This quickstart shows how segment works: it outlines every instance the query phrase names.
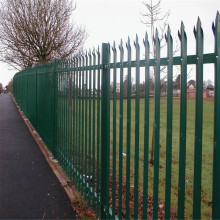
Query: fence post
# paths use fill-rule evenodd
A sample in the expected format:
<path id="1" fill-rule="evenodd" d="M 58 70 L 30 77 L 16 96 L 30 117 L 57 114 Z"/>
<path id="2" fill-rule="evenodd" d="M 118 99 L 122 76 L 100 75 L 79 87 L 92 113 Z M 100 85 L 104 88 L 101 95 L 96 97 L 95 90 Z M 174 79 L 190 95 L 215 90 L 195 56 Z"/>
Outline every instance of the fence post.
<path id="1" fill-rule="evenodd" d="M 30 75 L 29 70 L 30 70 L 29 67 L 26 75 L 26 90 L 27 94 L 26 95 L 26 116 L 30 121 L 30 118 L 28 112 L 28 105 L 29 107 L 28 103 L 29 105 L 28 101 L 28 97 L 29 91 L 28 90 L 29 88 L 28 83 L 29 73 Z"/>
<path id="2" fill-rule="evenodd" d="M 100 192 L 101 206 L 101 219 L 106 219 L 109 213 L 109 162 L 110 132 L 110 70 L 109 66 L 110 54 L 110 45 L 106 43 L 103 43 L 102 46 L 102 89 L 101 98 L 102 96 L 101 114 L 101 188 Z"/>
<path id="3" fill-rule="evenodd" d="M 35 128 L 38 132 L 38 68 L 40 67 L 36 66 L 36 73 L 35 71 L 36 79 L 36 126 Z"/>
<path id="4" fill-rule="evenodd" d="M 219 219 L 220 217 L 220 186 L 219 188 L 220 182 L 220 172 L 219 174 L 220 166 L 220 137 L 219 133 L 220 129 L 220 15 L 218 11 L 217 13 L 215 25 L 213 23 L 213 30 L 215 37 L 215 67 L 215 97 L 214 118 L 214 145 L 213 166 L 213 197 L 212 218 L 214 219 Z"/>
<path id="5" fill-rule="evenodd" d="M 53 67 L 53 80 L 54 80 L 53 84 L 54 94 L 53 93 L 54 97 L 53 96 L 54 100 L 54 126 L 53 126 L 54 128 L 53 137 L 54 135 L 53 140 L 53 155 L 56 160 L 57 158 L 57 97 L 58 85 L 57 70 L 57 66 L 58 62 L 57 59 L 55 59 L 53 65 L 54 69 Z"/>

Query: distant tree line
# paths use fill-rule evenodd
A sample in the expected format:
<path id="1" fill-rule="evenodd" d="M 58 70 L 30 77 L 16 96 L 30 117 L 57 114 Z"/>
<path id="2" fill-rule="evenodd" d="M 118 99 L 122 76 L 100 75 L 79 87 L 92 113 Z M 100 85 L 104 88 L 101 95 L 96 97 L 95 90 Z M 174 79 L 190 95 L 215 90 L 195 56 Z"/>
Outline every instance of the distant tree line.
<path id="1" fill-rule="evenodd" d="M 12 78 L 6 87 L 7 92 L 9 92 L 13 93 L 13 80 Z"/>
<path id="2" fill-rule="evenodd" d="M 3 93 L 3 85 L 4 84 L 0 83 L 0 94 Z"/>

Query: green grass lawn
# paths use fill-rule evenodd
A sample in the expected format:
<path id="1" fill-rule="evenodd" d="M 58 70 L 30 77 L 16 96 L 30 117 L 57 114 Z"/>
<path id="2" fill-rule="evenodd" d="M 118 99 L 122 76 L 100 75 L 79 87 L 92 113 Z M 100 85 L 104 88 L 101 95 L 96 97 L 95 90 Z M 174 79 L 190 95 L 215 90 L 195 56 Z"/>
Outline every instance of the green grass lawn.
<path id="1" fill-rule="evenodd" d="M 204 99 L 203 110 L 203 138 L 202 161 L 202 192 L 201 213 L 203 219 L 211 218 L 212 184 L 213 147 L 213 139 L 214 107 L 214 103 L 213 99 Z M 195 99 L 187 99 L 187 130 L 186 153 L 186 173 L 185 218 L 188 219 L 192 219 L 193 205 L 193 194 L 194 160 L 195 125 Z M 171 207 L 177 210 L 178 192 L 179 155 L 179 137 L 180 115 L 180 98 L 173 98 L 173 128 L 172 151 L 172 178 L 171 201 Z M 159 198 L 163 203 L 165 200 L 165 180 L 166 158 L 166 130 L 167 98 L 161 98 L 160 121 L 160 159 L 159 182 Z M 143 175 L 144 153 L 144 116 L 145 112 L 144 105 L 144 99 L 140 99 L 140 134 L 139 169 L 139 190 L 142 191 L 143 187 Z M 131 169 L 130 176 L 131 176 L 130 185 L 134 186 L 135 164 L 135 99 L 131 99 L 131 131 L 130 135 L 131 139 L 131 156 L 130 165 Z M 119 112 L 119 108 L 120 100 L 117 100 L 116 121 L 116 134 L 117 138 L 116 145 L 116 175 L 118 175 L 119 159 L 119 121 L 120 117 Z M 123 105 L 124 109 L 123 114 L 123 153 L 126 154 L 127 124 L 127 100 L 124 98 Z M 95 154 L 93 154 L 93 112 L 91 111 L 91 147 L 90 156 L 88 156 L 89 148 L 87 148 L 87 154 L 85 154 L 85 148 L 83 155 L 80 157 L 87 155 L 87 157 L 92 159 L 92 167 L 96 166 L 97 156 L 97 149 L 95 149 Z M 111 110 L 110 115 L 111 124 L 110 131 L 110 158 L 111 168 L 112 170 L 113 158 L 113 109 L 113 99 L 110 103 Z M 152 129 L 154 113 L 154 99 L 150 98 L 150 107 L 149 152 L 151 148 Z M 154 167 L 149 166 L 148 187 L 149 185 L 148 193 L 153 196 L 153 171 Z M 123 174 L 126 178 L 126 156 L 123 156 Z M 68 129 L 64 129 L 62 135 L 62 139 L 65 143 L 65 133 Z M 60 108 L 69 109 L 61 101 L 59 109 Z M 72 129 L 74 136 L 79 128 L 79 123 L 76 130 Z M 89 113 L 87 113 L 87 128 L 89 125 Z M 97 126 L 97 116 L 96 114 L 95 125 L 95 131 Z M 71 110 L 67 110 L 68 115 L 72 115 Z M 93 109 L 93 100 L 91 100 L 91 110 Z M 67 124 L 70 124 L 69 119 L 67 119 Z M 95 112 L 97 112 L 97 105 L 95 108 Z M 87 102 L 88 108 L 89 110 L 89 102 Z M 65 115 L 65 111 L 61 113 Z M 96 131 L 94 135 L 98 135 Z M 77 120 L 80 120 L 77 116 Z M 61 121 L 63 120 L 61 116 Z"/>
<path id="2" fill-rule="evenodd" d="M 213 99 L 204 99 L 203 126 L 203 136 L 202 171 L 202 218 L 210 218 L 212 195 L 212 175 L 213 153 L 213 136 L 214 104 Z M 188 99 L 187 104 L 187 131 L 186 154 L 186 186 L 185 215 L 186 219 L 192 218 L 193 198 L 193 188 L 194 166 L 195 119 L 195 99 Z M 173 129 L 172 152 L 172 187 L 171 204 L 173 208 L 177 209 L 178 191 L 179 156 L 179 136 L 180 114 L 180 98 L 173 98 Z M 160 154 L 159 189 L 159 197 L 161 201 L 165 201 L 165 180 L 166 158 L 166 126 L 167 102 L 166 98 L 161 98 L 160 123 Z M 139 189 L 142 190 L 143 186 L 143 172 L 144 150 L 144 99 L 140 99 L 140 134 L 139 171 Z M 132 98 L 131 111 L 131 130 L 131 186 L 134 185 L 134 179 L 135 171 L 134 173 L 135 153 L 135 100 Z M 126 127 L 126 120 L 127 114 L 126 110 L 127 104 L 127 100 L 124 100 L 124 120 L 123 131 L 124 139 L 123 152 L 126 153 L 126 136 L 127 132 Z M 154 99 L 150 99 L 150 126 L 149 145 L 151 150 L 152 125 L 153 123 Z M 153 167 L 149 167 L 149 175 L 148 179 L 149 189 L 149 194 L 153 195 Z M 119 149 L 118 145 L 119 141 L 119 100 L 117 100 L 117 159 L 117 169 L 118 167 L 118 155 Z M 113 105 L 113 101 L 111 101 L 111 147 L 113 142 L 112 137 L 113 137 L 112 133 L 113 129 L 112 122 L 113 113 L 112 109 Z M 123 159 L 123 172 L 126 177 L 126 156 Z M 111 164 L 112 162 L 112 152 L 111 150 Z"/>

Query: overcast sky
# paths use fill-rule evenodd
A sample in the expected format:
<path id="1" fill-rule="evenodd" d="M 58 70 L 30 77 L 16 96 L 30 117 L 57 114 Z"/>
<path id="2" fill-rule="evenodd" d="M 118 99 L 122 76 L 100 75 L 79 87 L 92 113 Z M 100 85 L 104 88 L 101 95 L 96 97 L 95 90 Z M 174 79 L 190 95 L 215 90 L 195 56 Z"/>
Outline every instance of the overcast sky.
<path id="1" fill-rule="evenodd" d="M 131 40 L 135 40 L 135 35 L 138 34 L 141 43 L 145 33 L 146 29 L 145 25 L 141 21 L 142 17 L 139 13 L 144 12 L 143 0 L 77 0 L 77 8 L 74 12 L 73 17 L 75 22 L 79 25 L 84 25 L 88 31 L 88 38 L 85 44 L 85 49 L 96 48 L 106 42 L 113 43 L 114 39 L 118 44 L 122 38 L 125 44 L 129 35 Z M 193 29 L 196 24 L 198 16 L 200 17 L 204 34 L 204 53 L 210 53 L 214 52 L 214 39 L 212 29 L 212 23 L 216 17 L 217 10 L 220 10 L 220 0 L 162 0 L 162 13 L 164 13 L 170 9 L 171 13 L 169 20 L 169 25 L 170 25 L 173 38 L 177 38 L 178 28 L 179 30 L 182 20 L 184 23 L 187 35 L 188 47 L 188 54 L 195 54 L 195 39 L 193 33 Z M 7 64 L 0 63 L 0 81 L 5 86 L 16 72 L 6 65 Z M 213 74 L 206 71 L 210 68 L 205 68 L 205 74 L 204 78 L 213 80 Z M 211 67 L 211 72 L 213 68 Z"/>

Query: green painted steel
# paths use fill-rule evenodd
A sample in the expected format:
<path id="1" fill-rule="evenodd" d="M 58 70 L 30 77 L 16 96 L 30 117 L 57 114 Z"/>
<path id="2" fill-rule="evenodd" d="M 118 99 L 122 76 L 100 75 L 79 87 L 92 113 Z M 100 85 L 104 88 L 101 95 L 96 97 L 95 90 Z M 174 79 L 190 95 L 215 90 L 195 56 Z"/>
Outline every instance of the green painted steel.
<path id="1" fill-rule="evenodd" d="M 112 215 L 115 216 L 115 212 L 116 188 L 116 140 L 116 119 L 116 86 L 117 80 L 116 76 L 117 72 L 116 65 L 115 66 L 113 70 L 113 127 L 113 135 L 112 158 L 113 158 L 112 161 Z M 117 58 L 117 54 L 115 46 L 115 42 L 114 42 L 112 50 L 113 50 L 113 62 L 116 64 Z"/>
<path id="2" fill-rule="evenodd" d="M 87 157 L 88 151 L 88 88 L 87 90 L 88 86 L 88 70 L 86 70 L 85 77 L 86 78 L 85 81 L 85 170 L 84 175 L 87 175 L 88 168 L 87 170 L 88 162 L 88 155 Z M 88 56 L 87 51 L 85 57 L 86 62 L 86 66 L 88 66 Z M 87 179 L 86 177 L 85 184 L 85 189 L 87 184 Z M 87 199 L 88 198 L 88 194 L 85 194 L 85 198 Z"/>
<path id="3" fill-rule="evenodd" d="M 30 121 L 33 125 L 35 127 L 37 126 L 36 121 L 37 123 L 36 118 L 37 103 L 36 96 L 37 98 L 36 93 L 36 70 L 34 69 L 30 69 L 30 71 L 28 75 L 28 84 L 31 85 L 31 89 L 29 85 L 28 92 L 28 101 L 27 99 L 28 105 L 28 117 Z"/>
<path id="4" fill-rule="evenodd" d="M 130 163 L 131 155 L 130 157 L 131 147 L 131 106 L 131 51 L 130 38 L 128 38 L 128 41 L 126 45 L 127 49 L 128 62 L 128 66 L 127 71 L 128 71 L 127 80 L 127 137 L 126 161 L 126 219 L 130 219 Z"/>
<path id="5" fill-rule="evenodd" d="M 53 139 L 54 137 L 54 147 L 53 145 L 54 153 L 54 158 L 57 158 L 57 151 L 58 145 L 57 147 L 58 141 L 58 136 L 57 132 L 58 128 L 58 95 L 58 63 L 56 59 L 53 71 L 54 87 L 54 133 Z M 33 95 L 29 94 L 35 101 L 36 98 L 36 94 Z M 36 114 L 36 106 L 35 104 L 35 108 L 33 112 Z M 36 79 L 36 72 L 34 72 L 34 76 Z M 32 90 L 34 90 L 34 92 L 36 92 L 36 88 Z M 33 84 L 34 85 L 35 85 L 34 81 Z M 34 123 L 33 125 L 35 126 Z M 35 102 L 36 104 L 36 101 Z"/>
<path id="6" fill-rule="evenodd" d="M 112 46 L 103 43 L 101 52 L 94 49 L 81 55 L 60 60 L 55 60 L 51 63 L 39 65 L 21 71 L 14 76 L 13 81 L 14 98 L 59 163 L 100 219 L 159 219 L 162 214 L 165 219 L 173 218 L 173 210 L 176 210 L 178 219 L 184 219 L 189 210 L 186 211 L 187 195 L 187 172 L 188 150 L 187 138 L 188 124 L 187 102 L 191 100 L 187 96 L 187 70 L 189 65 L 194 65 L 196 69 L 196 95 L 195 99 L 194 156 L 192 170 L 192 209 L 191 217 L 195 219 L 203 218 L 203 177 L 202 169 L 204 165 L 203 158 L 204 119 L 203 112 L 203 90 L 204 64 L 210 64 L 215 66 L 215 79 L 214 118 L 213 122 L 214 134 L 213 162 L 212 213 L 212 219 L 220 219 L 220 138 L 220 98 L 220 16 L 218 11 L 213 28 L 215 43 L 215 52 L 207 54 L 203 53 L 204 41 L 200 18 L 194 31 L 196 42 L 196 55 L 187 55 L 187 40 L 183 22 L 180 29 L 179 36 L 181 47 L 181 56 L 173 56 L 173 42 L 170 28 L 168 28 L 166 36 L 167 55 L 161 59 L 162 54 L 160 46 L 159 34 L 156 30 L 152 47 L 156 53 L 152 59 L 147 32 L 141 46 L 137 36 L 133 46 L 128 38 L 125 49 L 122 39 L 118 49 L 114 41 Z M 180 99 L 173 97 L 174 65 L 179 66 L 181 75 L 181 94 Z M 149 164 L 149 158 L 152 130 L 151 122 L 154 122 L 154 165 Z M 161 81 L 165 74 L 167 85 L 167 91 L 166 98 L 161 98 L 162 92 Z M 174 123 L 178 120 L 180 130 L 175 131 L 179 138 L 178 145 L 174 140 Z M 151 73 L 154 68 L 155 85 L 152 89 Z M 175 165 L 172 157 L 179 154 L 178 160 Z M 180 169 L 177 174 L 173 174 L 174 165 Z M 173 187 L 174 176 L 179 187 Z M 176 206 L 172 203 L 173 195 L 176 199 Z M 163 145 L 164 149 L 160 148 L 162 140 L 166 140 Z M 174 102 L 180 104 L 177 109 Z"/>
<path id="7" fill-rule="evenodd" d="M 81 164 L 84 164 L 85 162 L 84 156 L 85 154 L 84 133 L 84 126 L 85 110 L 85 75 L 82 71 L 81 75 L 82 73 L 82 123 L 81 127 L 82 125 L 81 133 L 82 138 L 81 140 L 82 150 L 81 154 L 82 152 Z M 85 185 L 83 184 L 80 186 L 82 187 L 81 190 L 81 194 L 84 195 L 85 193 Z M 86 65 L 85 64 L 85 57 L 82 57 L 82 66 Z M 85 173 L 85 169 L 84 166 L 81 166 L 81 173 Z M 72 132 L 71 133 L 72 135 Z"/>
<path id="8" fill-rule="evenodd" d="M 110 70 L 109 66 L 110 58 L 110 45 L 108 44 L 102 44 L 102 61 L 103 65 L 102 78 L 102 103 L 101 124 L 101 137 L 102 135 L 101 144 L 101 193 L 100 197 L 101 203 L 101 219 L 108 219 L 109 217 L 109 170 L 110 142 L 110 116 L 109 118 L 110 112 Z"/>
<path id="9" fill-rule="evenodd" d="M 220 15 L 218 11 L 217 14 L 215 24 L 213 22 L 213 30 L 215 37 L 215 97 L 214 118 L 214 144 L 213 165 L 213 203 L 212 210 L 213 216 L 212 214 L 213 219 L 220 219 L 220 186 L 220 159 L 219 161 L 220 155 L 220 134 L 219 136 L 220 128 L 220 76 Z"/>
<path id="10" fill-rule="evenodd" d="M 180 109 L 180 134 L 179 165 L 179 177 L 178 196 L 178 219 L 184 219 L 185 201 L 185 178 L 186 156 L 186 134 L 187 112 L 187 39 L 185 31 L 185 28 L 183 23 L 181 23 L 181 29 L 179 33 L 178 31 L 180 42 L 181 40 L 181 88 Z"/>
<path id="11" fill-rule="evenodd" d="M 202 167 L 202 138 L 203 110 L 203 31 L 201 27 L 201 22 L 199 18 L 198 19 L 197 24 L 197 28 L 195 29 L 194 27 L 194 32 L 196 39 L 196 54 L 198 57 L 196 67 L 196 86 L 197 90 L 196 93 L 196 109 L 195 130 L 195 139 L 194 170 L 194 188 L 193 209 L 193 218 L 196 219 L 201 219 L 201 189 Z"/>
<path id="12" fill-rule="evenodd" d="M 91 174 L 92 164 L 91 157 L 92 139 L 91 137 L 92 133 L 91 135 L 92 129 L 91 131 L 92 121 L 92 115 L 91 117 L 92 111 L 91 102 L 92 86 L 92 78 L 91 80 L 92 74 L 92 68 L 90 68 L 89 73 L 89 135 L 88 140 L 89 142 L 88 147 L 89 145 L 88 165 L 88 169 L 89 173 L 88 171 L 89 180 L 88 181 L 91 188 L 91 181 L 90 177 L 92 176 Z M 91 49 L 89 52 L 89 65 L 92 66 L 92 60 Z M 89 193 L 89 205 L 91 202 L 91 190 Z"/>
<path id="13" fill-rule="evenodd" d="M 167 68 L 168 80 L 167 78 L 168 83 L 167 104 L 167 119 L 166 148 L 166 181 L 165 200 L 165 219 L 170 219 L 171 201 L 171 186 L 172 180 L 171 182 L 172 174 L 172 134 L 173 136 L 172 127 L 173 106 L 173 41 L 172 39 L 170 27 L 168 27 L 167 36 L 166 34 L 167 48 L 167 57 L 169 61 Z"/>
<path id="14" fill-rule="evenodd" d="M 93 68 L 93 77 L 92 75 L 93 87 L 92 86 L 93 94 L 92 93 L 93 100 L 93 111 L 92 109 L 93 114 L 92 119 L 93 117 L 93 125 L 92 132 L 93 130 L 92 147 L 92 155 L 93 161 L 92 168 L 93 168 L 92 172 L 92 176 L 95 177 L 95 169 L 96 165 L 95 161 L 96 145 L 95 141 L 96 139 L 95 134 L 96 136 L 96 128 L 95 130 L 96 122 L 96 97 L 95 99 L 96 93 L 96 72 Z M 94 195 L 95 189 L 95 185 L 93 182 L 93 204 L 93 210 L 94 208 L 95 201 L 96 199 Z M 96 63 L 96 59 L 95 48 L 93 51 L 93 67 Z"/>
<path id="15" fill-rule="evenodd" d="M 158 211 L 159 185 L 159 171 L 160 145 L 160 86 L 160 42 L 158 32 L 156 28 L 156 30 L 155 36 L 154 40 L 156 65 L 154 69 L 155 79 L 155 94 L 154 123 L 154 171 L 153 190 L 153 208 L 154 206 L 153 213 L 153 219 L 157 219 L 158 217 Z"/>
<path id="16" fill-rule="evenodd" d="M 124 54 L 123 43 L 121 39 L 121 43 L 119 47 L 120 53 L 120 66 L 121 64 L 120 71 L 120 110 L 120 114 L 119 137 L 119 187 L 118 185 L 119 192 L 118 207 L 119 213 L 118 215 L 119 219 L 122 219 L 122 185 L 123 167 L 123 92 L 122 92 L 124 88 L 123 84 L 124 76 L 124 67 L 123 69 Z"/>
<path id="17" fill-rule="evenodd" d="M 140 75 L 140 48 L 138 40 L 138 36 L 136 34 L 136 40 L 134 43 L 136 51 L 136 83 L 135 110 L 135 168 L 134 166 L 135 173 L 134 188 L 135 186 L 134 199 L 134 205 L 135 203 L 134 210 L 134 218 L 137 219 L 138 219 L 138 211 L 139 205 L 138 207 L 139 195 L 139 148 L 140 150 L 139 143 L 139 138 L 140 122 L 139 124 L 140 118 Z"/>
<path id="18" fill-rule="evenodd" d="M 96 173 L 97 177 L 96 188 L 96 192 L 100 192 L 100 157 L 100 151 L 101 135 L 101 131 L 100 127 L 101 127 L 100 123 L 101 119 L 100 121 L 101 113 L 100 115 L 101 109 L 101 101 L 100 103 L 101 95 L 101 73 L 100 69 L 98 69 L 98 73 L 97 78 L 98 76 L 97 84 L 98 82 L 97 89 L 97 156 L 96 154 L 97 160 L 97 168 Z M 97 53 L 98 65 L 100 65 L 100 56 L 99 47 Z M 100 207 L 100 200 L 98 196 L 97 196 L 96 200 L 97 204 L 97 207 Z M 96 208 L 96 215 L 99 216 L 100 216 L 100 209 L 98 208 Z"/>
<path id="19" fill-rule="evenodd" d="M 150 54 L 150 49 L 149 45 L 148 36 L 146 32 L 145 38 L 143 42 L 145 47 L 145 62 L 146 60 L 145 67 L 145 106 L 144 113 L 145 111 L 144 124 L 144 164 L 143 183 L 143 219 L 147 219 L 148 201 L 148 162 L 149 142 L 149 106 L 150 100 L 149 100 L 150 80 L 150 70 L 149 66 Z"/>

